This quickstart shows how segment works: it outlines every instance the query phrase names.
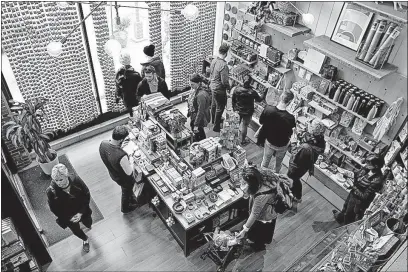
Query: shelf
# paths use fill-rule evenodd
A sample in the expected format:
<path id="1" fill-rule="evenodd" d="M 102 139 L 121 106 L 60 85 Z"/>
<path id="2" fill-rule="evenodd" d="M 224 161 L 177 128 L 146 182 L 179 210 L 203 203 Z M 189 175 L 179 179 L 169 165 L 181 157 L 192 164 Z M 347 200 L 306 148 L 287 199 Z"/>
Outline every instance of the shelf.
<path id="1" fill-rule="evenodd" d="M 258 125 L 259 126 L 261 126 L 259 122 L 259 119 L 253 116 L 252 117 L 252 121 Z"/>
<path id="2" fill-rule="evenodd" d="M 388 63 L 384 65 L 382 69 L 377 70 L 366 65 L 356 60 L 355 61 L 356 52 L 332 41 L 326 36 L 318 36 L 311 39 L 304 41 L 304 45 L 317 51 L 325 55 L 330 58 L 334 59 L 347 66 L 364 73 L 378 80 L 379 80 L 388 75 L 397 71 L 398 67 Z"/>
<path id="3" fill-rule="evenodd" d="M 311 29 L 305 26 L 298 24 L 293 25 L 295 26 L 284 26 L 276 24 L 271 23 L 267 23 L 263 25 L 265 28 L 269 28 L 273 30 L 277 31 L 287 36 L 292 37 L 293 37 L 307 33 L 311 31 Z"/>
<path id="4" fill-rule="evenodd" d="M 229 78 L 243 85 L 243 82 L 232 76 L 229 76 Z"/>
<path id="5" fill-rule="evenodd" d="M 262 81 L 258 78 L 259 77 L 251 73 L 250 75 L 252 79 L 256 81 L 261 84 L 267 88 L 271 88 L 273 87 L 270 83 L 266 82 L 260 82 Z"/>
<path id="6" fill-rule="evenodd" d="M 255 54 L 257 54 L 258 56 L 259 52 L 258 51 L 254 49 L 242 42 L 237 39 L 234 39 L 233 42 L 235 42 L 243 46 Z"/>
<path id="7" fill-rule="evenodd" d="M 231 51 L 231 55 L 236 58 L 240 60 L 246 64 L 248 65 L 252 65 L 256 63 L 258 61 L 256 60 L 255 60 L 251 62 L 248 61 L 237 55 L 232 52 Z"/>
<path id="8" fill-rule="evenodd" d="M 318 74 L 311 70 L 302 63 L 298 61 L 294 60 L 290 60 L 292 63 L 297 65 L 305 69 L 306 70 L 311 72 L 315 75 L 322 78 L 323 79 L 328 80 L 326 81 L 330 81 L 330 80 L 325 78 L 320 74 Z"/>
<path id="9" fill-rule="evenodd" d="M 361 119 L 367 123 L 371 125 L 373 125 L 381 118 L 377 118 L 373 119 L 370 121 L 360 115 L 356 113 L 351 110 L 347 109 L 347 107 L 346 107 L 341 104 L 334 101 L 327 96 L 324 95 L 316 91 L 314 91 L 314 93 L 324 98 L 330 102 L 331 103 L 335 105 L 352 114 L 358 118 Z"/>
<path id="10" fill-rule="evenodd" d="M 332 114 L 332 112 L 320 106 L 317 102 L 313 101 L 312 100 L 309 104 L 309 106 L 310 106 L 323 113 L 323 114 L 327 116 L 331 114 Z"/>
<path id="11" fill-rule="evenodd" d="M 350 158 L 361 166 L 362 166 L 366 165 L 362 163 L 361 160 L 358 159 L 351 154 L 351 152 L 346 151 L 335 145 L 333 142 L 327 141 L 328 144 L 336 149 L 345 155 Z"/>
<path id="12" fill-rule="evenodd" d="M 245 33 L 244 33 L 235 28 L 232 29 L 234 30 L 239 34 L 246 37 L 259 44 L 263 44 L 262 42 L 256 39 L 257 38 L 250 35 Z"/>
<path id="13" fill-rule="evenodd" d="M 375 4 L 375 2 L 353 2 L 353 4 L 355 4 L 365 9 L 373 12 L 384 17 L 399 23 L 407 24 L 407 13 L 405 9 L 403 12 L 394 10 L 393 3 L 391 2 L 384 2 L 380 4 Z"/>

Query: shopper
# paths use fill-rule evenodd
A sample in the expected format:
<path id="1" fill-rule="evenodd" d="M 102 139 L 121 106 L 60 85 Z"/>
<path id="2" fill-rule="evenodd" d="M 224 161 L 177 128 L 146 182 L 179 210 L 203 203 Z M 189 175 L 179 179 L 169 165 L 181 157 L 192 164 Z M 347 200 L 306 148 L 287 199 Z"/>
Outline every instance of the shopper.
<path id="1" fill-rule="evenodd" d="M 259 119 L 259 122 L 262 126 L 261 131 L 258 137 L 257 145 L 264 145 L 264 152 L 261 166 L 264 168 L 268 168 L 271 160 L 273 157 L 274 161 L 272 168 L 273 172 L 279 173 L 281 168 L 282 162 L 288 149 L 288 146 L 293 130 L 296 126 L 296 122 L 293 115 L 285 110 L 294 97 L 293 93 L 287 89 L 281 94 L 278 106 L 266 106 Z"/>
<path id="2" fill-rule="evenodd" d="M 122 53 L 120 57 L 120 62 L 123 66 L 120 68 L 116 74 L 116 103 L 118 103 L 120 98 L 121 98 L 131 117 L 133 116 L 132 108 L 137 106 L 137 100 L 136 93 L 138 85 L 142 79 L 139 73 L 135 71 L 133 67 L 130 65 L 131 61 L 131 56 L 127 53 Z"/>
<path id="3" fill-rule="evenodd" d="M 365 210 L 369 207 L 375 196 L 375 194 L 380 192 L 383 186 L 384 179 L 381 170 L 384 165 L 384 161 L 383 157 L 377 154 L 367 156 L 365 168 L 355 173 L 354 174 L 354 185 L 348 188 L 351 190 L 344 204 L 341 213 L 333 209 L 333 214 L 337 222 L 341 224 L 349 224 L 362 219 L 364 215 Z"/>
<path id="4" fill-rule="evenodd" d="M 136 209 L 139 205 L 133 190 L 135 182 L 133 174 L 133 167 L 126 152 L 121 148 L 122 144 L 129 133 L 125 126 L 117 126 L 113 131 L 111 140 L 105 140 L 100 144 L 99 151 L 101 158 L 108 170 L 110 177 L 122 188 L 121 209 L 122 213 L 127 213 Z"/>
<path id="5" fill-rule="evenodd" d="M 255 91 L 250 87 L 250 84 L 252 79 L 250 76 L 246 76 L 245 81 L 242 87 L 238 86 L 231 90 L 232 94 L 232 106 L 234 111 L 240 115 L 241 133 L 241 145 L 245 145 L 249 143 L 246 139 L 247 134 L 247 130 L 254 112 L 254 101 L 260 102 L 265 98 L 266 91 L 262 97 Z"/>
<path id="6" fill-rule="evenodd" d="M 192 130 L 194 131 L 194 142 L 200 141 L 206 138 L 204 129 L 208 124 L 210 120 L 210 111 L 211 99 L 208 88 L 203 84 L 203 80 L 201 76 L 197 74 L 193 74 L 190 79 L 190 85 L 192 90 L 188 99 L 188 115 L 191 119 L 190 125 Z"/>
<path id="7" fill-rule="evenodd" d="M 297 144 L 296 137 L 292 137 L 292 151 L 287 176 L 293 180 L 292 192 L 294 196 L 294 202 L 292 208 L 294 212 L 297 212 L 297 204 L 301 202 L 302 194 L 302 188 L 301 177 L 308 171 L 312 176 L 314 168 L 314 165 L 319 155 L 324 153 L 325 143 L 324 135 L 325 127 L 319 120 L 315 119 L 308 123 L 307 131 L 299 134 L 299 144 Z"/>
<path id="8" fill-rule="evenodd" d="M 143 67 L 144 78 L 143 79 L 139 84 L 137 88 L 137 95 L 139 102 L 141 97 L 144 95 L 150 94 L 158 92 L 162 93 L 165 97 L 169 99 L 171 97 L 171 93 L 169 92 L 168 87 L 165 81 L 165 80 L 158 76 L 157 75 L 154 67 L 150 65 Z"/>
<path id="9" fill-rule="evenodd" d="M 143 51 L 146 56 L 147 56 L 148 60 L 147 62 L 140 64 L 144 67 L 149 65 L 154 67 L 158 76 L 164 80 L 165 80 L 165 70 L 164 65 L 160 57 L 158 56 L 154 56 L 155 52 L 155 45 L 151 44 L 149 45 L 144 47 Z M 142 68 L 142 75 L 144 78 L 144 73 Z"/>
<path id="10" fill-rule="evenodd" d="M 249 195 L 249 217 L 243 226 L 242 231 L 238 234 L 237 238 L 240 239 L 244 238 L 247 233 L 247 238 L 254 243 L 250 245 L 256 250 L 262 250 L 265 248 L 265 244 L 271 243 L 274 233 L 276 222 L 277 214 L 275 210 L 275 205 L 277 201 L 277 198 L 285 199 L 285 196 L 281 188 L 281 183 L 288 191 L 291 186 L 291 181 L 288 179 L 277 175 L 268 169 L 264 169 L 258 170 L 255 166 L 249 165 L 242 170 L 242 177 L 246 184 L 244 189 Z"/>
<path id="11" fill-rule="evenodd" d="M 52 169 L 51 175 L 52 181 L 46 192 L 50 209 L 57 217 L 56 221 L 60 227 L 64 229 L 67 227 L 71 230 L 73 234 L 83 240 L 83 252 L 89 252 L 90 248 L 88 237 L 81 228 L 79 223 L 82 222 L 89 230 L 92 225 L 92 211 L 90 207 L 90 193 L 88 188 L 79 176 L 72 172 L 70 176 L 65 165 L 61 164 L 57 164 Z"/>
<path id="12" fill-rule="evenodd" d="M 216 132 L 220 132 L 222 115 L 224 111 L 227 101 L 227 93 L 230 89 L 229 80 L 229 69 L 227 63 L 225 59 L 228 53 L 229 46 L 223 43 L 219 48 L 219 56 L 213 59 L 210 66 L 210 88 L 212 92 L 212 103 L 211 110 L 212 124 L 214 124 L 213 131 Z"/>

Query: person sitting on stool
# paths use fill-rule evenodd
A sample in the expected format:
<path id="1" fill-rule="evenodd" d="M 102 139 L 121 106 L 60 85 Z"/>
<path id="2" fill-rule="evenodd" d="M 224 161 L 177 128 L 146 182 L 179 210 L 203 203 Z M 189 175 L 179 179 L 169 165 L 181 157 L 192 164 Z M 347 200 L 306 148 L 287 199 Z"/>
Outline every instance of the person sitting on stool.
<path id="1" fill-rule="evenodd" d="M 83 252 L 89 252 L 90 247 L 88 237 L 80 227 L 79 222 L 82 222 L 89 230 L 92 225 L 92 211 L 89 206 L 90 202 L 90 193 L 88 188 L 80 177 L 74 174 L 68 176 L 68 170 L 64 164 L 58 164 L 53 167 L 51 175 L 52 181 L 46 192 L 50 209 L 57 217 L 56 221 L 60 227 L 64 228 L 69 227 L 73 234 L 83 240 Z"/>
<path id="2" fill-rule="evenodd" d="M 365 168 L 354 174 L 354 182 L 353 186 L 349 187 L 351 190 L 344 204 L 342 211 L 332 210 L 333 214 L 337 222 L 341 224 L 349 224 L 362 219 L 366 210 L 370 205 L 374 198 L 376 193 L 380 192 L 383 186 L 384 179 L 381 170 L 385 163 L 383 157 L 377 154 L 367 156 Z"/>

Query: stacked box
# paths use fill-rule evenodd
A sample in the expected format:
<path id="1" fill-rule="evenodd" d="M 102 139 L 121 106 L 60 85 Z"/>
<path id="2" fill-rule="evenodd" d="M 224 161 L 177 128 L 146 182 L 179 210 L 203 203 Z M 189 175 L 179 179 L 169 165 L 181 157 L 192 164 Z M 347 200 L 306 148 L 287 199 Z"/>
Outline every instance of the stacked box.
<path id="1" fill-rule="evenodd" d="M 176 169 L 172 167 L 169 167 L 171 168 L 165 170 L 164 173 L 170 180 L 175 187 L 180 188 L 182 188 L 181 187 L 183 180 L 182 176 L 178 173 Z"/>
<path id="2" fill-rule="evenodd" d="M 236 149 L 233 153 L 232 156 L 237 162 L 238 169 L 239 168 L 243 168 L 244 164 L 245 164 L 246 154 L 246 150 L 240 146 L 238 145 Z"/>
<path id="3" fill-rule="evenodd" d="M 224 147 L 225 147 L 230 150 L 235 148 L 238 145 L 239 141 L 239 122 L 240 118 L 238 113 L 233 112 L 229 108 L 226 115 L 226 119 L 224 123 L 224 127 L 221 129 L 220 136 L 223 148 Z"/>
<path id="4" fill-rule="evenodd" d="M 200 167 L 192 171 L 192 173 L 191 180 L 192 180 L 194 185 L 193 189 L 195 189 L 202 186 L 206 182 L 205 177 L 205 173 L 206 173 L 204 169 Z"/>
<path id="5" fill-rule="evenodd" d="M 158 113 L 164 109 L 166 109 L 172 106 L 172 105 L 168 99 L 164 97 L 161 93 L 155 93 L 150 95 L 146 95 L 142 97 L 142 109 L 148 113 L 152 116 L 156 115 Z"/>

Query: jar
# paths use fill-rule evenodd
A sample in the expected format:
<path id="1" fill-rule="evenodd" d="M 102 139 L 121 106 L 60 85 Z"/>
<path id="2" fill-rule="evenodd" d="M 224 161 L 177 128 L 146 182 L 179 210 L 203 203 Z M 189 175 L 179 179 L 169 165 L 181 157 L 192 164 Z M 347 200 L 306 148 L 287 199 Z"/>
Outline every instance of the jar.
<path id="1" fill-rule="evenodd" d="M 356 111 L 359 115 L 363 116 L 363 112 L 364 112 L 366 106 L 367 100 L 363 98 Z"/>
<path id="2" fill-rule="evenodd" d="M 368 115 L 372 108 L 373 108 L 374 104 L 374 100 L 370 99 L 367 103 L 364 111 L 361 115 L 365 118 L 367 118 Z"/>

